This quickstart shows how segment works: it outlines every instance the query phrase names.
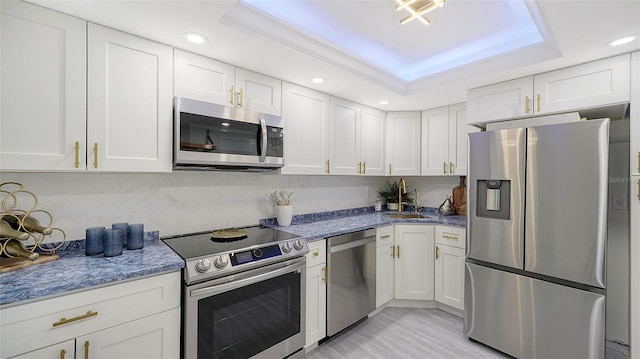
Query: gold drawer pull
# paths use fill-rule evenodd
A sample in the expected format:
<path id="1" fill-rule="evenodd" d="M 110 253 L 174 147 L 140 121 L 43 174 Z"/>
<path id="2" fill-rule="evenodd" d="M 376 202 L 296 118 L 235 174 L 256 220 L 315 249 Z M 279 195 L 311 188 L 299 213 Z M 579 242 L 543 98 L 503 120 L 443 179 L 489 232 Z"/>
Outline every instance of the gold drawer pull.
<path id="1" fill-rule="evenodd" d="M 453 174 L 454 172 L 454 166 L 452 162 L 450 162 L 449 165 L 449 174 Z"/>
<path id="2" fill-rule="evenodd" d="M 75 168 L 79 168 L 79 141 L 75 141 L 74 149 L 75 151 L 75 157 L 74 166 Z"/>
<path id="3" fill-rule="evenodd" d="M 395 245 L 393 245 L 392 248 L 391 257 L 394 258 L 395 258 Z"/>
<path id="4" fill-rule="evenodd" d="M 61 326 L 62 325 L 67 324 L 84 319 L 90 318 L 98 315 L 98 312 L 88 311 L 86 314 L 68 319 L 63 317 L 57 322 L 53 323 L 53 327 Z"/>
<path id="5" fill-rule="evenodd" d="M 540 112 L 541 110 L 541 95 L 539 94 L 537 94 L 537 112 Z"/>
<path id="6" fill-rule="evenodd" d="M 232 85 L 229 90 L 230 95 L 229 104 L 234 105 L 234 88 Z"/>
<path id="7" fill-rule="evenodd" d="M 458 240 L 458 236 L 444 234 L 442 237 L 449 240 Z"/>
<path id="8" fill-rule="evenodd" d="M 446 162 L 443 162 L 443 174 L 445 174 L 446 176 L 447 172 L 447 166 Z"/>
<path id="9" fill-rule="evenodd" d="M 89 359 L 89 341 L 85 341 L 84 346 L 84 359 Z"/>
<path id="10" fill-rule="evenodd" d="M 530 100 L 528 96 L 525 96 L 526 102 L 525 109 L 525 113 L 527 113 L 528 114 L 530 110 L 529 105 L 529 100 Z"/>
<path id="11" fill-rule="evenodd" d="M 384 239 L 388 238 L 391 236 L 388 234 L 384 235 L 383 235 L 379 238 Z"/>
<path id="12" fill-rule="evenodd" d="M 400 256 L 400 247 L 401 246 L 397 245 L 397 257 L 399 260 Z"/>
<path id="13" fill-rule="evenodd" d="M 312 252 L 313 257 L 315 257 L 319 256 L 319 251 L 320 250 L 316 249 Z"/>
<path id="14" fill-rule="evenodd" d="M 65 349 L 61 349 L 60 354 L 60 359 L 65 359 L 66 350 Z"/>
<path id="15" fill-rule="evenodd" d="M 322 268 L 322 280 L 325 285 L 327 282 L 327 270 L 326 266 Z"/>
<path id="16" fill-rule="evenodd" d="M 436 252 L 435 259 L 438 260 L 439 258 L 439 248 L 440 247 L 436 246 Z"/>
<path id="17" fill-rule="evenodd" d="M 97 169 L 98 167 L 98 143 L 94 143 L 94 168 Z"/>

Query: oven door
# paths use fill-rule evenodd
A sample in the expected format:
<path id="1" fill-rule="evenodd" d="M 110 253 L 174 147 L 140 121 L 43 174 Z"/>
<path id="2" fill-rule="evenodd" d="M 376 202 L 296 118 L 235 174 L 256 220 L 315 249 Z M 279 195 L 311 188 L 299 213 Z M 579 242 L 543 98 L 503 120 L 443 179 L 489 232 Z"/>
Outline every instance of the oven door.
<path id="1" fill-rule="evenodd" d="M 184 358 L 284 358 L 300 350 L 304 353 L 305 331 L 305 256 L 291 260 L 267 266 L 187 287 L 184 294 L 185 298 L 183 349 Z"/>

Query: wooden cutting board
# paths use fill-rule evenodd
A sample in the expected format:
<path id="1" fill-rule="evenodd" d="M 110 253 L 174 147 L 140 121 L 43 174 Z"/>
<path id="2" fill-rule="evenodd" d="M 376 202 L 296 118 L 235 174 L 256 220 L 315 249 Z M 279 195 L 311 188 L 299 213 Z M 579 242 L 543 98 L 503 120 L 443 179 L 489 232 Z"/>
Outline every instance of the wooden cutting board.
<path id="1" fill-rule="evenodd" d="M 23 258 L 8 258 L 0 257 L 0 273 L 2 273 L 27 267 L 33 265 L 52 261 L 56 260 L 60 257 L 54 254 L 52 255 L 45 255 L 41 254 L 37 259 L 33 261 Z"/>
<path id="2" fill-rule="evenodd" d="M 460 176 L 460 182 L 459 186 L 455 187 L 452 194 L 453 200 L 453 207 L 455 214 L 460 215 L 466 215 L 466 203 L 467 189 L 465 183 L 466 176 Z"/>

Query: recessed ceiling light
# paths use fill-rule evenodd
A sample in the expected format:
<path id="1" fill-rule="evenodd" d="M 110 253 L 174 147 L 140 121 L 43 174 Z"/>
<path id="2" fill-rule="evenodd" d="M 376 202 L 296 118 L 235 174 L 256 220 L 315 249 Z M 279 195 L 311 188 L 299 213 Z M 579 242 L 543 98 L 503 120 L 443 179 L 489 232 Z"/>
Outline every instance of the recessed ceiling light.
<path id="1" fill-rule="evenodd" d="M 607 44 L 610 46 L 619 46 L 631 42 L 637 38 L 637 36 L 635 35 L 630 35 L 632 36 L 628 36 L 617 39 L 612 41 Z"/>
<path id="2" fill-rule="evenodd" d="M 319 78 L 313 78 L 312 81 L 314 83 L 319 84 L 324 82 L 325 80 L 323 78 L 317 77 Z"/>
<path id="3" fill-rule="evenodd" d="M 188 32 L 183 35 L 187 41 L 197 44 L 201 44 L 206 42 L 207 40 L 205 36 L 195 33 Z"/>
<path id="4" fill-rule="evenodd" d="M 389 101 L 387 100 L 383 100 L 378 103 L 381 105 L 385 105 L 389 104 Z"/>

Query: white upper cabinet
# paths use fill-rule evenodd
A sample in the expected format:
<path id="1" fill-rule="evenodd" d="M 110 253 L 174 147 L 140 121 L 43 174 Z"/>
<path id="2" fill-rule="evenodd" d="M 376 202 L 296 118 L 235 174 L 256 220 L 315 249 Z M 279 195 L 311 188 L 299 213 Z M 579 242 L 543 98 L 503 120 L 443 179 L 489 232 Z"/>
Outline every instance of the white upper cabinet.
<path id="1" fill-rule="evenodd" d="M 420 112 L 415 111 L 409 112 L 390 112 L 387 114 L 386 151 L 386 164 L 385 173 L 392 176 L 415 175 L 420 175 L 420 151 L 421 147 L 420 140 L 421 135 L 420 128 Z"/>
<path id="2" fill-rule="evenodd" d="M 331 97 L 330 118 L 330 174 L 343 174 L 352 175 L 359 174 L 360 170 L 360 105 L 339 98 Z"/>
<path id="3" fill-rule="evenodd" d="M 168 46 L 93 24 L 89 24 L 88 29 L 87 134 L 88 154 L 87 168 L 92 171 L 111 172 L 125 171 L 130 172 L 170 172 L 172 167 L 172 71 L 173 66 L 172 49 Z"/>
<path id="4" fill-rule="evenodd" d="M 613 104 L 628 102 L 630 98 L 629 78 L 630 74 L 630 58 L 629 54 L 614 57 L 546 73 L 505 82 L 469 90 L 468 95 L 468 124 L 479 124 L 513 118 L 556 113 L 591 108 Z"/>
<path id="5" fill-rule="evenodd" d="M 630 157 L 631 169 L 630 173 L 633 175 L 640 175 L 640 52 L 636 52 L 632 54 L 631 83 L 631 98 L 633 102 L 630 109 Z"/>
<path id="6" fill-rule="evenodd" d="M 374 175 L 379 176 L 385 174 L 385 133 L 386 113 L 382 111 L 365 106 L 361 106 L 360 144 L 360 174 L 367 175 Z"/>
<path id="7" fill-rule="evenodd" d="M 338 98 L 332 97 L 331 102 L 330 129 L 330 174 L 361 175 L 384 175 L 384 137 L 385 113 L 381 111 Z"/>
<path id="8" fill-rule="evenodd" d="M 329 174 L 329 133 L 330 111 L 330 96 L 319 92 L 285 82 L 283 86 L 283 117 L 285 124 L 284 138 L 285 144 L 284 155 L 285 166 L 281 170 L 281 174 Z"/>
<path id="9" fill-rule="evenodd" d="M 20 1 L 0 1 L 0 32 L 1 38 L 0 49 L 2 56 L 0 63 L 0 171 L 85 171 L 86 145 L 86 22 L 82 20 Z"/>
<path id="10" fill-rule="evenodd" d="M 174 53 L 175 64 L 174 69 L 174 95 L 217 104 L 240 107 L 254 111 L 278 115 L 282 114 L 282 82 L 277 79 L 230 65 L 216 60 L 180 50 L 175 48 Z"/>
<path id="11" fill-rule="evenodd" d="M 428 110 L 422 112 L 422 160 L 421 171 L 422 175 L 467 175 L 467 154 L 468 132 L 478 131 L 475 127 L 467 125 L 466 116 L 466 103 L 459 104 Z"/>

